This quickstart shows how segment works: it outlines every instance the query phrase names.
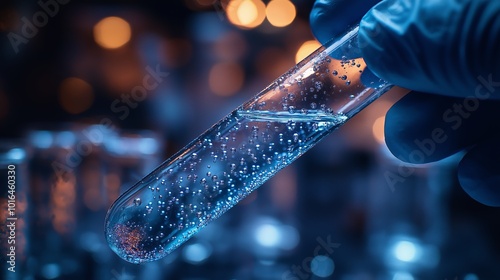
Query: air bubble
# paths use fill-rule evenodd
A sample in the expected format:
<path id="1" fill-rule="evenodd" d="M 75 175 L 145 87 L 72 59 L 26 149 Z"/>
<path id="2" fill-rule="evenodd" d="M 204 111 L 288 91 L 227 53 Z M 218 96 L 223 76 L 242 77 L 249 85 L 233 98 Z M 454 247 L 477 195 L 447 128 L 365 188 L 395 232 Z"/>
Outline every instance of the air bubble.
<path id="1" fill-rule="evenodd" d="M 134 205 L 136 206 L 140 206 L 141 204 L 141 199 L 139 198 L 135 198 L 134 201 Z"/>
<path id="2" fill-rule="evenodd" d="M 315 83 L 315 87 L 318 91 L 321 90 L 322 86 L 323 88 L 323 83 L 319 81 L 316 81 Z"/>

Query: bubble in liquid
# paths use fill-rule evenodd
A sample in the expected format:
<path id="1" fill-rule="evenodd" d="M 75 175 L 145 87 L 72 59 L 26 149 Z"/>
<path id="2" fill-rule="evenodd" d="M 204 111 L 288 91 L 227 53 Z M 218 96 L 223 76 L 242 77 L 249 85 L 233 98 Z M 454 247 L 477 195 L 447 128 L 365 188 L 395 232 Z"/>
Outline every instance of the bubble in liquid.
<path id="1" fill-rule="evenodd" d="M 346 80 L 347 78 L 347 76 L 345 75 L 343 75 L 339 77 L 343 80 Z"/>
<path id="2" fill-rule="evenodd" d="M 316 81 L 315 83 L 315 87 L 318 91 L 321 90 L 322 86 L 323 88 L 323 83 L 319 81 Z"/>
<path id="3" fill-rule="evenodd" d="M 135 198 L 134 201 L 134 205 L 136 206 L 140 206 L 141 204 L 141 199 L 139 198 Z"/>
<path id="4" fill-rule="evenodd" d="M 349 86 L 351 83 L 351 82 L 352 81 L 348 80 L 344 83 Z"/>
<path id="5" fill-rule="evenodd" d="M 313 101 L 310 105 L 311 109 L 316 109 L 317 108 L 317 104 L 314 102 Z"/>

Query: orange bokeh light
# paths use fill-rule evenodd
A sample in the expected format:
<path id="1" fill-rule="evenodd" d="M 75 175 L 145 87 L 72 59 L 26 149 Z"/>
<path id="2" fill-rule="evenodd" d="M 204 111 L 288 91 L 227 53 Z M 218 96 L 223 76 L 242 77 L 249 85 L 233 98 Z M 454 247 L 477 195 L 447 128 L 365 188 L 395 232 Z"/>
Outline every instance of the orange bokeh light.
<path id="1" fill-rule="evenodd" d="M 228 3 L 226 10 L 226 14 L 230 22 L 235 25 L 241 28 L 245 29 L 249 29 L 254 28 L 260 25 L 265 20 L 266 14 L 266 5 L 260 0 L 233 0 Z"/>
<path id="2" fill-rule="evenodd" d="M 314 51 L 320 47 L 321 47 L 321 44 L 316 40 L 311 40 L 303 43 L 299 48 L 296 54 L 295 58 L 295 62 L 298 63 L 309 55 Z"/>
<path id="3" fill-rule="evenodd" d="M 268 3 L 266 10 L 266 15 L 269 22 L 274 26 L 279 27 L 283 27 L 287 26 L 292 23 L 296 16 L 296 10 L 294 5 L 291 1 L 287 0 L 273 0 Z"/>
<path id="4" fill-rule="evenodd" d="M 107 17 L 98 22 L 94 27 L 93 34 L 94 32 L 94 38 L 97 44 L 106 49 L 115 49 L 121 47 L 130 41 L 131 35 L 131 28 L 128 22 L 123 19 L 119 17 Z"/>
<path id="5" fill-rule="evenodd" d="M 230 62 L 224 62 L 214 65 L 211 69 L 209 75 L 209 86 L 212 91 L 216 94 L 220 96 L 229 96 L 234 94 L 241 89 L 244 82 L 244 70 L 239 64 Z"/>
<path id="6" fill-rule="evenodd" d="M 94 100 L 94 94 L 91 86 L 85 81 L 79 78 L 74 77 L 70 77 L 62 81 L 59 90 L 59 101 L 64 110 L 72 114 L 78 114 L 83 112 L 87 110 L 92 104 Z"/>

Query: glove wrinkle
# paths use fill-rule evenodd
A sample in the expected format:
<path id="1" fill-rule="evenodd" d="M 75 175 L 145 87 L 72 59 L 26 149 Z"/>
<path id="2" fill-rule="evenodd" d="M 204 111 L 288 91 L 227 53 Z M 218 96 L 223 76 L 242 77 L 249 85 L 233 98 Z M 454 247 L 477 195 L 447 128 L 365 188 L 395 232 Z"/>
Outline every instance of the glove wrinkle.
<path id="1" fill-rule="evenodd" d="M 477 1 L 468 1 L 462 10 L 463 26 L 465 31 L 463 36 L 465 36 L 461 42 L 464 44 L 465 53 L 464 55 L 471 70 L 474 75 L 474 80 L 479 75 L 484 77 L 491 75 L 498 81 L 500 82 L 500 15 L 500 1 L 475 0 Z"/>
<path id="2" fill-rule="evenodd" d="M 421 0 L 387 0 L 379 3 L 368 12 L 361 21 L 359 37 L 364 59 L 376 75 L 392 83 L 415 90 L 451 96 L 471 96 L 479 83 L 477 76 L 487 77 L 492 74 L 500 83 L 500 54 L 498 50 L 500 38 L 500 1 L 474 0 L 443 0 L 439 1 Z"/>

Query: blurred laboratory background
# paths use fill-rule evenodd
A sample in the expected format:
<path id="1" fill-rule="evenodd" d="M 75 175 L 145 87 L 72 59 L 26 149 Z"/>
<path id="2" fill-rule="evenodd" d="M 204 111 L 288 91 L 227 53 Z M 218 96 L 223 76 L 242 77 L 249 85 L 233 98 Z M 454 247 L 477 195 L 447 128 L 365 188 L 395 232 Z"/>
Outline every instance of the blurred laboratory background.
<path id="1" fill-rule="evenodd" d="M 0 279 L 113 279 L 117 280 L 292 279 L 387 280 L 445 279 L 452 280 L 500 279 L 500 209 L 484 206 L 469 198 L 458 185 L 455 170 L 461 154 L 433 164 L 411 165 L 398 161 L 388 152 L 383 139 L 384 114 L 403 95 L 398 91 L 389 92 L 327 138 L 169 256 L 159 261 L 138 265 L 127 263 L 115 255 L 105 242 L 103 228 L 106 211 L 114 200 L 130 186 L 237 106 L 250 98 L 320 45 L 311 34 L 308 19 L 313 0 L 177 0 L 173 1 L 91 0 L 2 0 L 0 8 L 0 176 L 2 183 L 0 198 L 2 226 L 7 220 L 7 165 L 16 165 L 16 273 L 8 271 L 8 228 L 0 228 L 2 269 Z"/>

